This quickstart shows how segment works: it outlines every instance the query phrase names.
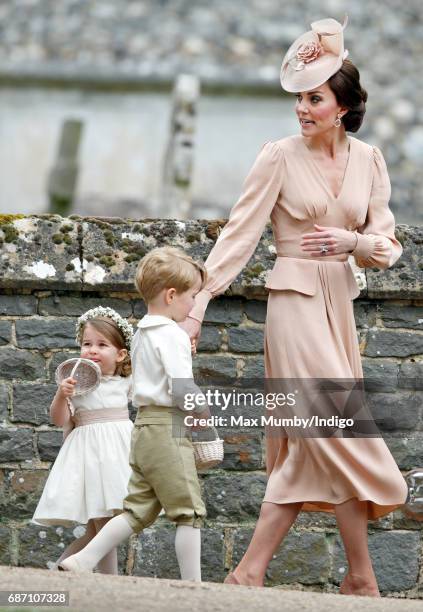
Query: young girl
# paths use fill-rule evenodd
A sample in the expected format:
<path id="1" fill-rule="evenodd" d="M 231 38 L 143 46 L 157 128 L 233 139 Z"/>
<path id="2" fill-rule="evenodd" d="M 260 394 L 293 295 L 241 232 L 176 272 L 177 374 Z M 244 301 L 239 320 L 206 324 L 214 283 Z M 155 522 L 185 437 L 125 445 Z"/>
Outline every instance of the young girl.
<path id="1" fill-rule="evenodd" d="M 111 517 L 121 512 L 130 474 L 129 458 L 131 434 L 133 426 L 128 414 L 128 402 L 131 386 L 130 346 L 133 332 L 130 324 L 111 308 L 98 307 L 88 311 L 77 320 L 77 340 L 81 346 L 81 357 L 92 360 L 98 364 L 102 374 L 99 387 L 84 395 L 72 397 L 76 380 L 68 377 L 60 385 L 50 407 L 50 415 L 53 423 L 69 431 L 51 470 L 32 520 L 35 524 L 71 526 L 78 523 L 87 525 L 85 534 L 70 544 L 55 565 L 64 559 L 82 549 L 99 531 Z M 117 574 L 117 552 L 115 547 L 96 566 L 101 573 Z"/>

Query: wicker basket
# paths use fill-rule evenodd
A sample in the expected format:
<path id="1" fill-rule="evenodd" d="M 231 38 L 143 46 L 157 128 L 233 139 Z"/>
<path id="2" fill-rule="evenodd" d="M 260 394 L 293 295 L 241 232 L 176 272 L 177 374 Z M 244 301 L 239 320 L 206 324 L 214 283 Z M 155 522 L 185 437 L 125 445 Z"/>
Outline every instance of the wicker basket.
<path id="1" fill-rule="evenodd" d="M 71 376 L 77 380 L 73 396 L 77 396 L 85 394 L 95 389 L 100 384 L 101 372 L 100 367 L 94 362 L 88 359 L 80 358 L 72 358 L 61 363 L 57 368 L 55 374 L 55 379 L 58 386 L 65 379 Z"/>
<path id="2" fill-rule="evenodd" d="M 215 439 L 210 441 L 205 441 L 193 442 L 195 462 L 196 464 L 197 470 L 205 470 L 215 466 L 223 460 L 224 456 L 223 440 L 219 438 L 218 432 L 215 427 L 211 427 L 215 435 Z"/>

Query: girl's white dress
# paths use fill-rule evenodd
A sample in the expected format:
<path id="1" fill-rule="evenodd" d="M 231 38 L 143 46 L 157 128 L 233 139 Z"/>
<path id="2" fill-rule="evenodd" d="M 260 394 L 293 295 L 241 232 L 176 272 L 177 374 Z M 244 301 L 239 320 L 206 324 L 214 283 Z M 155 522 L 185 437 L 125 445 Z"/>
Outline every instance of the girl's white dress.
<path id="1" fill-rule="evenodd" d="M 68 434 L 53 465 L 31 522 L 43 525 L 56 525 L 71 526 L 76 523 L 86 524 L 90 518 L 109 517 L 122 511 L 124 499 L 127 493 L 127 485 L 131 471 L 129 463 L 130 442 L 133 423 L 129 420 L 99 422 L 76 427 Z M 131 391 L 131 377 L 111 376 L 102 376 L 100 384 L 95 390 L 85 395 L 72 398 L 72 403 L 76 413 L 80 410 L 115 409 L 127 409 Z"/>

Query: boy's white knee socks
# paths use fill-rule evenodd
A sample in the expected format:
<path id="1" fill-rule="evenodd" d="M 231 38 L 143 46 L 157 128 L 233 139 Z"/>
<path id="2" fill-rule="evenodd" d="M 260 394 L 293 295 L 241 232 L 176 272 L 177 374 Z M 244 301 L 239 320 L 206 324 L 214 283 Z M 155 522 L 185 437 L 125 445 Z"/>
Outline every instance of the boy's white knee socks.
<path id="1" fill-rule="evenodd" d="M 87 545 L 83 550 L 74 555 L 75 559 L 81 567 L 88 570 L 93 568 L 116 547 L 121 543 L 127 540 L 134 532 L 123 515 L 118 515 L 106 523 L 99 532 Z M 181 579 L 185 580 L 201 582 L 201 530 L 188 525 L 178 525 L 176 529 L 175 542 L 175 549 L 181 575 Z"/>
<path id="2" fill-rule="evenodd" d="M 85 569 L 93 569 L 98 563 L 102 559 L 113 549 L 121 543 L 127 540 L 134 532 L 127 521 L 122 514 L 108 521 L 96 536 L 89 542 L 85 548 L 74 556 L 79 565 Z"/>
<path id="3" fill-rule="evenodd" d="M 201 582 L 201 529 L 188 525 L 178 525 L 176 530 L 175 543 L 175 549 L 181 575 L 181 579 L 185 580 Z"/>

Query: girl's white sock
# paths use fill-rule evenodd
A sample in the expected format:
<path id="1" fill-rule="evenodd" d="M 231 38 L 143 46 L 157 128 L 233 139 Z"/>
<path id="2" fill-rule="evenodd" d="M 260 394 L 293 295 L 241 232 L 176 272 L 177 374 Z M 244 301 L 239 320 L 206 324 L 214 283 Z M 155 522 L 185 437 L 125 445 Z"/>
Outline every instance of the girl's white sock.
<path id="1" fill-rule="evenodd" d="M 182 580 L 201 582 L 201 529 L 188 525 L 178 525 L 176 530 L 175 543 L 175 549 Z"/>
<path id="2" fill-rule="evenodd" d="M 81 567 L 88 570 L 94 568 L 98 563 L 102 559 L 121 543 L 128 539 L 134 532 L 122 513 L 108 521 L 100 531 L 87 545 L 83 550 L 73 556 Z"/>

